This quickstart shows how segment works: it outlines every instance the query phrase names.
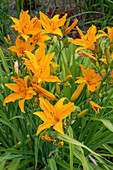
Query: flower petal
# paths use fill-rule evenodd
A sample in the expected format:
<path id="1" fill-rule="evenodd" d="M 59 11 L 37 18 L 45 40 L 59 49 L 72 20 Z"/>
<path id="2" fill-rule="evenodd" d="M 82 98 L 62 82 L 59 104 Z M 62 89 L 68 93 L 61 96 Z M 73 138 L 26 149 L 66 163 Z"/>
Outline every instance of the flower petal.
<path id="1" fill-rule="evenodd" d="M 63 126 L 62 128 L 63 124 L 62 121 L 60 121 L 54 125 L 53 128 L 54 129 L 62 134 L 64 134 L 63 130 Z"/>
<path id="2" fill-rule="evenodd" d="M 25 113 L 24 109 L 24 105 L 25 99 L 23 99 L 19 101 L 19 106 L 22 112 Z"/>
<path id="3" fill-rule="evenodd" d="M 54 125 L 52 124 L 54 123 L 44 122 L 43 124 L 39 125 L 36 135 L 37 135 L 42 131 Z"/>

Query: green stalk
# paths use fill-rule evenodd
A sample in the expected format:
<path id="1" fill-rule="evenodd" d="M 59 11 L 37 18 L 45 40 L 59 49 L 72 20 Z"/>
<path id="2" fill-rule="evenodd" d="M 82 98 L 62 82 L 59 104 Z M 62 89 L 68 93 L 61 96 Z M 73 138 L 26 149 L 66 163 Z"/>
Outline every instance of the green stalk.
<path id="1" fill-rule="evenodd" d="M 20 14 L 20 9 L 18 0 L 15 0 L 16 2 L 17 13 L 18 19 Z"/>
<path id="2" fill-rule="evenodd" d="M 69 143 L 70 153 L 70 170 L 73 170 L 73 144 Z M 73 138 L 73 131 L 71 127 L 72 126 L 69 126 L 68 131 L 70 137 Z"/>

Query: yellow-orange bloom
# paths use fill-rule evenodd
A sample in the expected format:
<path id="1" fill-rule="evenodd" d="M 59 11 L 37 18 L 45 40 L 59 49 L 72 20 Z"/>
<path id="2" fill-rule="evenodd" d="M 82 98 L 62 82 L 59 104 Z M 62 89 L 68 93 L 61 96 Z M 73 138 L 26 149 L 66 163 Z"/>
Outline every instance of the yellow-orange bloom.
<path id="1" fill-rule="evenodd" d="M 74 107 L 74 103 L 69 102 L 68 104 L 63 105 L 63 103 L 65 99 L 66 98 L 61 98 L 54 106 L 49 103 L 46 99 L 40 98 L 40 105 L 41 109 L 45 112 L 38 111 L 33 113 L 34 114 L 41 118 L 44 122 L 44 123 L 39 126 L 36 134 L 37 135 L 42 131 L 45 129 L 49 128 L 49 127 L 53 126 L 54 129 L 59 132 L 63 134 L 64 134 L 62 124 L 62 120 L 68 116 L 69 116 L 69 115 L 72 111 Z"/>
<path id="2" fill-rule="evenodd" d="M 11 26 L 17 31 L 19 31 L 21 36 L 26 40 L 30 37 L 27 35 L 32 34 L 36 34 L 42 30 L 41 27 L 40 21 L 39 21 L 37 17 L 34 17 L 31 21 L 30 19 L 30 15 L 28 14 L 29 10 L 28 10 L 24 12 L 20 15 L 20 19 L 18 20 L 17 18 L 11 17 L 10 17 L 13 21 L 13 22 L 16 24 Z"/>
<path id="3" fill-rule="evenodd" d="M 49 54 L 45 55 L 45 49 L 41 47 L 39 48 L 38 49 L 36 55 L 34 55 L 31 53 L 27 51 L 26 52 L 27 55 L 30 60 L 28 60 L 26 59 L 24 64 L 26 65 L 27 69 L 32 71 L 34 74 L 34 76 L 32 82 L 35 84 L 40 83 L 41 85 L 41 83 L 46 81 L 47 82 L 62 82 L 57 78 L 59 77 L 50 75 L 50 63 L 54 55 L 54 53 Z"/>
<path id="4" fill-rule="evenodd" d="M 10 77 L 13 79 L 14 79 L 17 84 L 11 83 L 5 84 L 5 86 L 6 86 L 10 89 L 16 93 L 13 93 L 6 97 L 3 104 L 5 106 L 6 103 L 13 102 L 16 100 L 21 99 L 19 102 L 19 106 L 22 112 L 25 113 L 24 108 L 24 103 L 26 99 L 30 99 L 33 98 L 33 95 L 36 95 L 36 92 L 33 91 L 32 87 L 28 87 L 27 82 L 28 76 L 24 77 L 24 80 L 20 78 L 16 79 L 15 77 Z"/>
<path id="5" fill-rule="evenodd" d="M 55 35 L 60 35 L 62 38 L 63 36 L 62 32 L 59 27 L 63 26 L 66 20 L 66 18 L 67 14 L 65 14 L 60 20 L 59 17 L 61 15 L 55 15 L 53 18 L 49 19 L 45 14 L 40 11 L 40 20 L 43 27 L 45 29 L 45 33 L 49 33 Z"/>
<path id="6" fill-rule="evenodd" d="M 44 41 L 46 41 L 50 39 L 51 39 L 51 37 L 47 35 L 45 35 L 41 32 L 40 32 L 36 34 L 31 37 L 31 42 L 32 42 L 36 44 L 41 47 L 46 48 L 46 45 Z"/>
<path id="7" fill-rule="evenodd" d="M 83 49 L 88 49 L 92 51 L 96 50 L 95 49 L 94 43 L 96 42 L 96 36 L 95 35 L 97 31 L 96 28 L 97 27 L 93 25 L 88 29 L 87 34 L 84 35 L 80 29 L 76 26 L 77 29 L 80 35 L 81 39 L 76 38 L 78 39 L 71 39 L 67 41 L 74 43 L 72 44 L 83 46 L 78 48 L 77 47 L 76 52 L 77 52 Z"/>
<path id="8" fill-rule="evenodd" d="M 90 104 L 94 110 L 97 114 L 99 113 L 99 109 L 102 109 L 102 107 L 101 107 L 97 104 L 92 101 L 89 101 Z"/>
<path id="9" fill-rule="evenodd" d="M 35 48 L 33 44 L 31 46 L 30 41 L 30 39 L 29 39 L 26 41 L 21 40 L 19 35 L 16 40 L 16 46 L 12 46 L 10 47 L 11 51 L 15 52 L 16 53 L 18 57 L 23 56 L 25 56 L 25 51 L 30 51 L 31 53 L 34 49 Z"/>
<path id="10" fill-rule="evenodd" d="M 84 66 L 81 64 L 80 64 L 82 72 L 82 73 L 84 77 L 77 77 L 78 80 L 74 82 L 77 83 L 82 83 L 85 79 L 87 87 L 89 91 L 94 92 L 95 91 L 97 86 L 101 83 L 100 80 L 101 82 L 101 77 L 93 71 L 95 71 L 96 70 L 92 69 L 87 68 L 85 71 L 85 66 Z"/>

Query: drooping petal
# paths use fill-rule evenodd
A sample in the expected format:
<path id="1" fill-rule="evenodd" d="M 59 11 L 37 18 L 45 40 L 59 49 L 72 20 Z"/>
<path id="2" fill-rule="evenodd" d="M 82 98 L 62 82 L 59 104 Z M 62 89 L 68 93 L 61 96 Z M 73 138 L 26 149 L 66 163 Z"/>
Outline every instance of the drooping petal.
<path id="1" fill-rule="evenodd" d="M 25 99 L 21 99 L 19 102 L 19 106 L 22 112 L 25 113 L 24 109 L 24 105 Z"/>
<path id="2" fill-rule="evenodd" d="M 39 125 L 36 135 L 37 135 L 42 131 L 54 125 L 52 124 L 54 123 L 48 122 L 44 122 L 43 124 Z"/>
<path id="3" fill-rule="evenodd" d="M 62 121 L 60 121 L 54 125 L 53 128 L 57 131 L 62 134 L 64 134 L 63 129 L 63 125 Z"/>

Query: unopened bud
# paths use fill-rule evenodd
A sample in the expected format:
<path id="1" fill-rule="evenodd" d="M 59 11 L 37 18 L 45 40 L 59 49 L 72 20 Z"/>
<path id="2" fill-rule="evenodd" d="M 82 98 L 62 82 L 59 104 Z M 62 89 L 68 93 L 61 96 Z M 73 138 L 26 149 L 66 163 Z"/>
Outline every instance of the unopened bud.
<path id="1" fill-rule="evenodd" d="M 11 39 L 8 33 L 7 37 L 9 42 L 11 41 Z"/>
<path id="2" fill-rule="evenodd" d="M 63 140 L 62 142 L 58 142 L 57 145 L 59 148 L 62 148 L 64 144 Z"/>
<path id="3" fill-rule="evenodd" d="M 77 118 L 79 118 L 87 114 L 88 110 L 89 109 L 86 109 L 82 111 L 77 115 Z"/>
<path id="4" fill-rule="evenodd" d="M 7 44 L 9 43 L 7 38 L 5 36 L 4 38 Z"/>
<path id="5" fill-rule="evenodd" d="M 86 98 L 89 98 L 90 94 L 90 93 L 89 89 L 86 93 Z"/>
<path id="6" fill-rule="evenodd" d="M 110 65 L 111 61 L 110 56 L 110 49 L 109 48 L 105 48 L 105 52 L 107 64 Z"/>
<path id="7" fill-rule="evenodd" d="M 67 69 L 68 76 L 69 75 L 71 75 L 71 73 L 69 69 Z"/>
<path id="8" fill-rule="evenodd" d="M 73 101 L 77 99 L 82 91 L 86 83 L 85 79 L 77 88 L 73 94 L 70 100 L 71 101 Z"/>
<path id="9" fill-rule="evenodd" d="M 39 103 L 39 98 L 36 97 L 34 100 L 35 105 L 36 104 Z"/>
<path id="10" fill-rule="evenodd" d="M 64 82 L 66 82 L 72 79 L 72 75 L 68 75 L 63 81 Z"/>
<path id="11" fill-rule="evenodd" d="M 60 87 L 57 81 L 55 84 L 55 88 L 58 95 L 60 94 Z"/>
<path id="12" fill-rule="evenodd" d="M 55 73 L 55 72 L 54 68 L 52 64 L 50 64 L 50 70 L 53 76 Z"/>

